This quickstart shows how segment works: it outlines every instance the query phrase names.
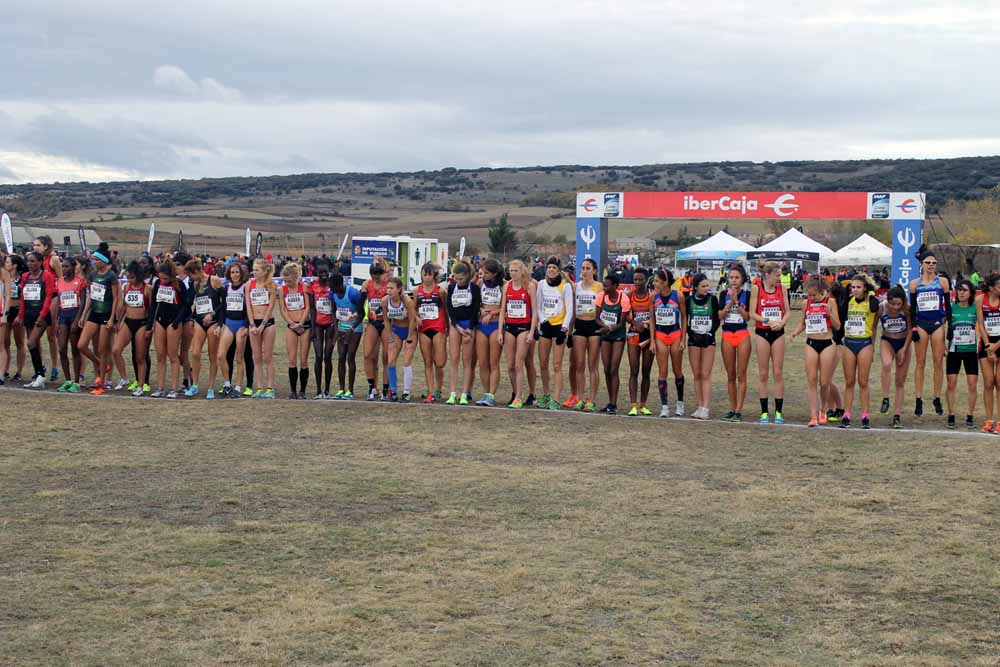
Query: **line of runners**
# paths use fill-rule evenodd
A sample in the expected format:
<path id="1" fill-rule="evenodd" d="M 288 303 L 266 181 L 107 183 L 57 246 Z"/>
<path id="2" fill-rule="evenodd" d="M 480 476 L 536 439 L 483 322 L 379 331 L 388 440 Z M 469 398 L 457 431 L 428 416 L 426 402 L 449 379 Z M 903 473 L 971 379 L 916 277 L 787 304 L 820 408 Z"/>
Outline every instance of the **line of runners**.
<path id="1" fill-rule="evenodd" d="M 289 398 L 305 399 L 312 370 L 316 398 L 353 399 L 357 351 L 361 348 L 369 400 L 409 401 L 413 387 L 412 358 L 419 347 L 425 365 L 425 403 L 470 404 L 478 365 L 482 406 L 494 406 L 503 364 L 514 389 L 508 406 L 596 411 L 602 371 L 608 401 L 601 412 L 618 413 L 620 365 L 627 355 L 629 416 L 653 415 L 648 403 L 654 361 L 661 417 L 685 415 L 684 350 L 688 352 L 696 403 L 691 417 L 708 420 L 716 347 L 721 347 L 727 378 L 728 410 L 721 420 L 743 421 L 751 346 L 756 350 L 760 408 L 758 422 L 784 423 L 783 367 L 787 341 L 803 336 L 811 427 L 833 422 L 850 427 L 857 392 L 862 428 L 871 426 L 869 377 L 877 347 L 881 358 L 882 415 L 893 409 L 892 425 L 901 429 L 907 372 L 915 356 L 915 415 L 922 415 L 926 362 L 933 364 L 933 411 L 943 415 L 942 388 L 948 405 L 948 427 L 955 428 L 957 376 L 964 370 L 969 392 L 964 426 L 973 429 L 980 370 L 986 418 L 981 430 L 1000 434 L 995 412 L 1000 406 L 1000 275 L 989 276 L 980 295 L 967 280 L 953 286 L 937 273 L 934 255 L 922 256 L 921 276 L 911 282 L 909 293 L 897 285 L 880 303 L 867 276 L 853 277 L 848 294 L 820 279 L 808 280 L 801 324 L 786 337 L 790 306 L 777 263 L 766 263 L 752 285 L 742 265 L 730 267 L 726 289 L 716 294 L 704 275 L 695 275 L 690 295 L 679 293 L 670 270 L 636 269 L 634 290 L 622 292 L 614 275 L 598 281 L 594 261 L 583 261 L 578 280 L 550 257 L 543 281 L 533 281 L 522 261 L 456 262 L 451 282 L 442 283 L 436 266 L 422 267 L 422 282 L 410 295 L 380 260 L 372 265 L 370 278 L 359 291 L 319 261 L 314 282 L 304 283 L 298 264 L 284 265 L 279 286 L 268 261 L 232 262 L 224 280 L 204 273 L 200 260 L 179 254 L 158 264 L 146 256 L 128 264 L 123 283 L 112 268 L 106 243 L 88 258 L 58 258 L 46 236 L 38 238 L 31 254 L 5 256 L 0 284 L 0 366 L 5 380 L 19 381 L 28 348 L 33 372 L 29 388 L 42 388 L 64 373 L 58 392 L 80 392 L 87 363 L 95 370 L 92 394 L 129 390 L 133 396 L 198 397 L 204 351 L 208 357 L 207 398 L 275 398 L 276 318 L 284 319 Z M 48 336 L 52 372 L 47 379 L 40 342 Z M 832 380 L 838 364 L 844 369 L 843 390 Z M 17 348 L 16 373 L 10 376 L 12 338 Z M 330 393 L 336 349 L 338 392 Z M 564 364 L 568 366 L 568 396 L 564 397 Z M 157 350 L 155 375 L 148 348 Z M 131 374 L 123 353 L 131 346 Z M 443 395 L 447 368 L 449 393 Z"/>

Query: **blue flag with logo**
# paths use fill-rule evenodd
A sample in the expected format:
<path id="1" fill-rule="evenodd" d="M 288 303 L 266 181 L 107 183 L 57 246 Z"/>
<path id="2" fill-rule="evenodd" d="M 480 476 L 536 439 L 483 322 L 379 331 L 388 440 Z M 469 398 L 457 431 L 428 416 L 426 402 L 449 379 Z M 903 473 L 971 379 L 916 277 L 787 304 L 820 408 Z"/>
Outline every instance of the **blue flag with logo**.
<path id="1" fill-rule="evenodd" d="M 922 243 L 922 220 L 893 220 L 892 263 L 891 280 L 893 285 L 900 285 L 908 289 L 909 282 L 918 275 L 919 265 L 916 254 Z"/>

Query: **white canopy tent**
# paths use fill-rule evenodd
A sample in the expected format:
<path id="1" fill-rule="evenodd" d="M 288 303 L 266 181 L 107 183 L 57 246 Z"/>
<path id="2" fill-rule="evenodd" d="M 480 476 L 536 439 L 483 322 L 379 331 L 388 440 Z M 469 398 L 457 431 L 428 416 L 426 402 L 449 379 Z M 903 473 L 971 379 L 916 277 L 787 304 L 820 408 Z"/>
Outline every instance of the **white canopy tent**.
<path id="1" fill-rule="evenodd" d="M 865 233 L 852 242 L 840 249 L 827 259 L 822 260 L 822 264 L 829 266 L 889 266 L 892 262 L 892 249 Z"/>
<path id="2" fill-rule="evenodd" d="M 676 260 L 682 261 L 691 260 L 735 260 L 744 258 L 747 251 L 754 250 L 753 246 L 732 236 L 724 231 L 720 231 L 714 235 L 696 244 L 678 251 L 675 256 Z"/>
<path id="3" fill-rule="evenodd" d="M 795 228 L 791 228 L 779 237 L 762 246 L 756 250 L 755 254 L 775 253 L 779 257 L 786 253 L 814 253 L 818 255 L 820 264 L 827 264 L 827 259 L 834 254 L 833 250 L 810 238 Z"/>

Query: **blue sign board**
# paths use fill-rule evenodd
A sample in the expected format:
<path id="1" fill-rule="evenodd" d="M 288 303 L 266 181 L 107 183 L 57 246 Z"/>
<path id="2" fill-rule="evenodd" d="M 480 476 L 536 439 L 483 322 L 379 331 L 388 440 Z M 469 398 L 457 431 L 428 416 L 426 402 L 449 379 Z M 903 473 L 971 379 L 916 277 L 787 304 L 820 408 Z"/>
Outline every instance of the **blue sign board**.
<path id="1" fill-rule="evenodd" d="M 919 262 L 916 256 L 922 242 L 922 220 L 893 220 L 892 261 L 891 279 L 892 285 L 900 285 L 907 289 L 910 281 L 919 274 Z"/>
<path id="2" fill-rule="evenodd" d="M 369 240 L 353 239 L 351 243 L 352 245 L 352 262 L 369 263 L 373 262 L 375 258 L 380 257 L 388 261 L 397 262 L 397 242 L 390 240 Z"/>
<path id="3" fill-rule="evenodd" d="M 576 233 L 576 253 L 575 274 L 579 279 L 582 261 L 588 258 L 592 259 L 597 263 L 598 269 L 596 276 L 599 281 L 608 263 L 608 218 L 577 218 Z"/>

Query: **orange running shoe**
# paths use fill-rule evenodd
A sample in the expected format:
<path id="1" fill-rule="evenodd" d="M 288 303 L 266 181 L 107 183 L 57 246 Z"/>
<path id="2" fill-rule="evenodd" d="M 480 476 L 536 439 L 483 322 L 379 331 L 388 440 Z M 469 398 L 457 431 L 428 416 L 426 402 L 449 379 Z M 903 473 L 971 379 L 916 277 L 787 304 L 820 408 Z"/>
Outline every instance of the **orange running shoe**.
<path id="1" fill-rule="evenodd" d="M 565 402 L 560 405 L 564 408 L 570 409 L 574 408 L 580 399 L 574 395 L 571 395 Z"/>
<path id="2" fill-rule="evenodd" d="M 987 433 L 993 432 L 994 426 L 994 422 L 991 420 L 987 420 L 982 428 L 982 432 Z"/>

